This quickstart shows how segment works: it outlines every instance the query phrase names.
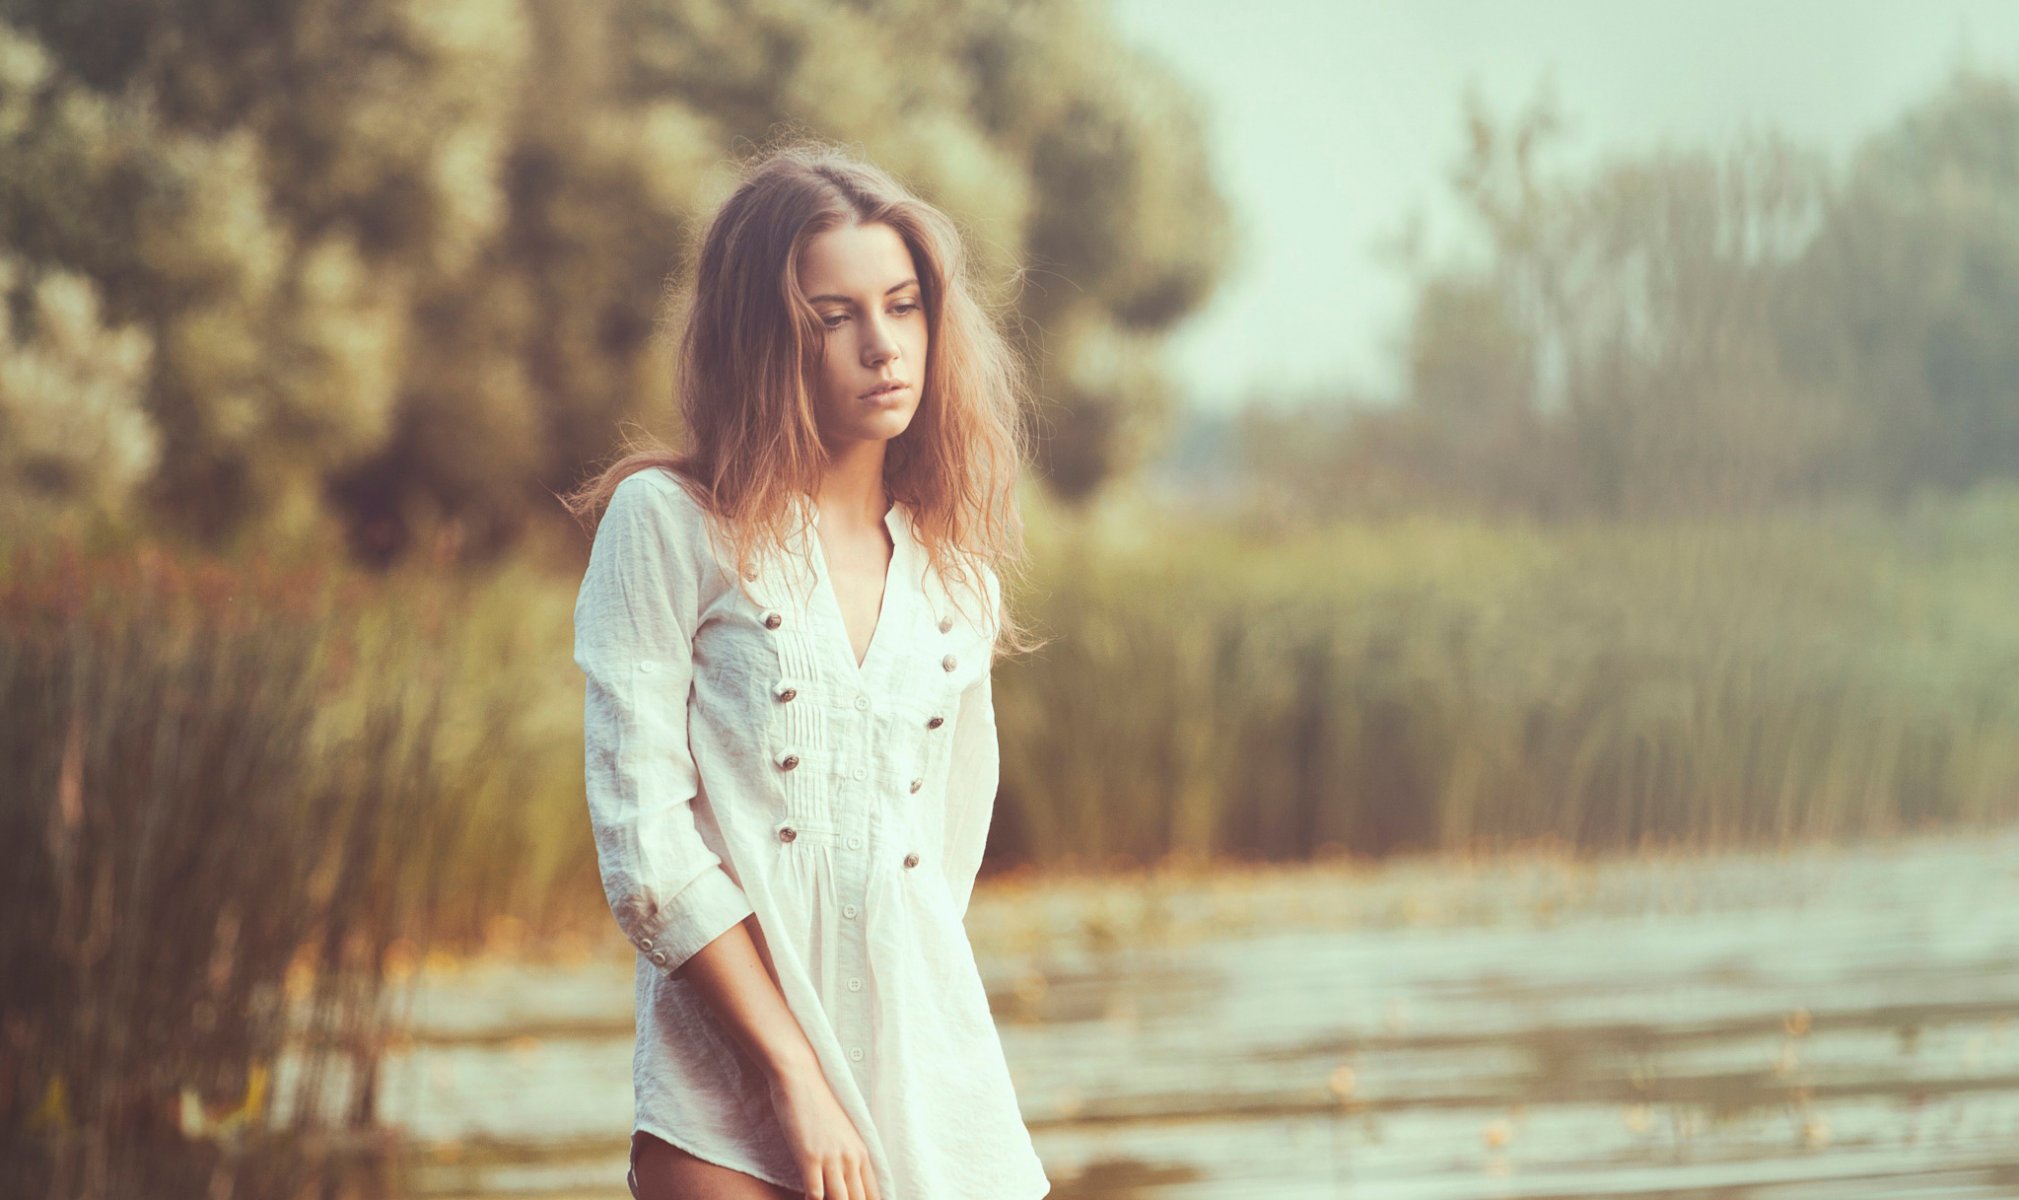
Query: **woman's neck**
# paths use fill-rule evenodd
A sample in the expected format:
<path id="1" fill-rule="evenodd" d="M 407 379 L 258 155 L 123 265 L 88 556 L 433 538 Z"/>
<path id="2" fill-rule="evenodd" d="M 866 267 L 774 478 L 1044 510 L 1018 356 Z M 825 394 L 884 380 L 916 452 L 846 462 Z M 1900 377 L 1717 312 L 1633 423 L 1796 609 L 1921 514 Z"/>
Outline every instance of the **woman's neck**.
<path id="1" fill-rule="evenodd" d="M 863 441 L 835 453 L 813 496 L 825 522 L 836 520 L 851 528 L 881 526 L 891 502 L 884 480 L 885 443 L 881 441 Z"/>

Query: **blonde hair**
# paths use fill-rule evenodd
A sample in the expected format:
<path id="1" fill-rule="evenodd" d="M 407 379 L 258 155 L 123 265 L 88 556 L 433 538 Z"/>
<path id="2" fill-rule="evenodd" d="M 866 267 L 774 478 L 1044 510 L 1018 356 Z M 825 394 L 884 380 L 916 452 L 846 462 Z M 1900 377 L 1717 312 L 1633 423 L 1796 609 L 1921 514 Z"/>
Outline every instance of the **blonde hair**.
<path id="1" fill-rule="evenodd" d="M 926 555 L 952 596 L 962 588 L 985 609 L 988 600 L 977 564 L 991 567 L 1005 586 L 1024 571 L 1026 548 L 1014 490 L 1029 449 L 1025 427 L 1027 369 L 976 297 L 959 231 L 950 219 L 883 171 L 826 143 L 798 141 L 765 152 L 749 163 L 738 187 L 708 222 L 689 283 L 676 364 L 675 399 L 689 442 L 682 452 L 651 442 L 636 444 L 562 500 L 593 528 L 619 482 L 640 469 L 667 467 L 726 529 L 740 577 L 762 546 L 782 546 L 792 531 L 799 497 L 815 493 L 829 460 L 815 420 L 811 381 L 821 359 L 826 330 L 796 281 L 800 255 L 815 235 L 847 224 L 886 224 L 901 236 L 916 266 L 928 325 L 928 349 L 916 412 L 908 428 L 886 446 L 885 489 L 911 509 Z M 1004 600 L 997 614 L 998 651 L 1025 651 L 1035 646 Z"/>

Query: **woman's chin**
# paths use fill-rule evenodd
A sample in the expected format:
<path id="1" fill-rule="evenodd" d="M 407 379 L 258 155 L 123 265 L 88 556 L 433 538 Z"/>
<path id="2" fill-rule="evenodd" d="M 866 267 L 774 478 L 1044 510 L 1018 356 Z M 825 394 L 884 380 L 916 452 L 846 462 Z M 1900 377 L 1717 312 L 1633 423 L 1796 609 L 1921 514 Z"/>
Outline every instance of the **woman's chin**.
<path id="1" fill-rule="evenodd" d="M 869 436 L 879 437 L 887 440 L 901 435 L 909 426 L 915 414 L 915 406 L 907 404 L 900 407 L 886 408 L 866 414 L 863 424 Z"/>
<path id="2" fill-rule="evenodd" d="M 899 412 L 867 414 L 862 419 L 849 422 L 845 429 L 838 431 L 839 437 L 830 439 L 848 442 L 889 441 L 903 434 L 908 428 L 914 412 L 908 411 Z"/>

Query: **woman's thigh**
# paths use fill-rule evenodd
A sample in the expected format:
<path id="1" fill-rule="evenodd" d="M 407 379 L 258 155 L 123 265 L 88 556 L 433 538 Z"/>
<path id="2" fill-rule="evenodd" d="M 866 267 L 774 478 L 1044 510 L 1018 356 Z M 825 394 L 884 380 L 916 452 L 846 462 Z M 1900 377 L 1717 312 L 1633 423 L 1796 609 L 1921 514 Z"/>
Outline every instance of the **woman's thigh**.
<path id="1" fill-rule="evenodd" d="M 639 1200 L 801 1200 L 803 1193 L 784 1190 L 740 1171 L 706 1162 L 646 1132 L 634 1133 L 633 1167 Z"/>

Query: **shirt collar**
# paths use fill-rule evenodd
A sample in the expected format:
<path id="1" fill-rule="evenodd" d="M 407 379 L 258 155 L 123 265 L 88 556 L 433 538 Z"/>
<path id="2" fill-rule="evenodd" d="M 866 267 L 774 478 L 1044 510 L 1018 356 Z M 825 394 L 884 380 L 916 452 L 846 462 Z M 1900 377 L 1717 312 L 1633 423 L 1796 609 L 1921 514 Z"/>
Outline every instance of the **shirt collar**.
<path id="1" fill-rule="evenodd" d="M 911 516 L 909 507 L 899 500 L 893 499 L 884 517 L 884 523 L 895 544 L 901 544 L 911 530 Z M 810 526 L 817 529 L 820 523 L 820 511 L 810 495 L 802 494 L 802 501 Z"/>

